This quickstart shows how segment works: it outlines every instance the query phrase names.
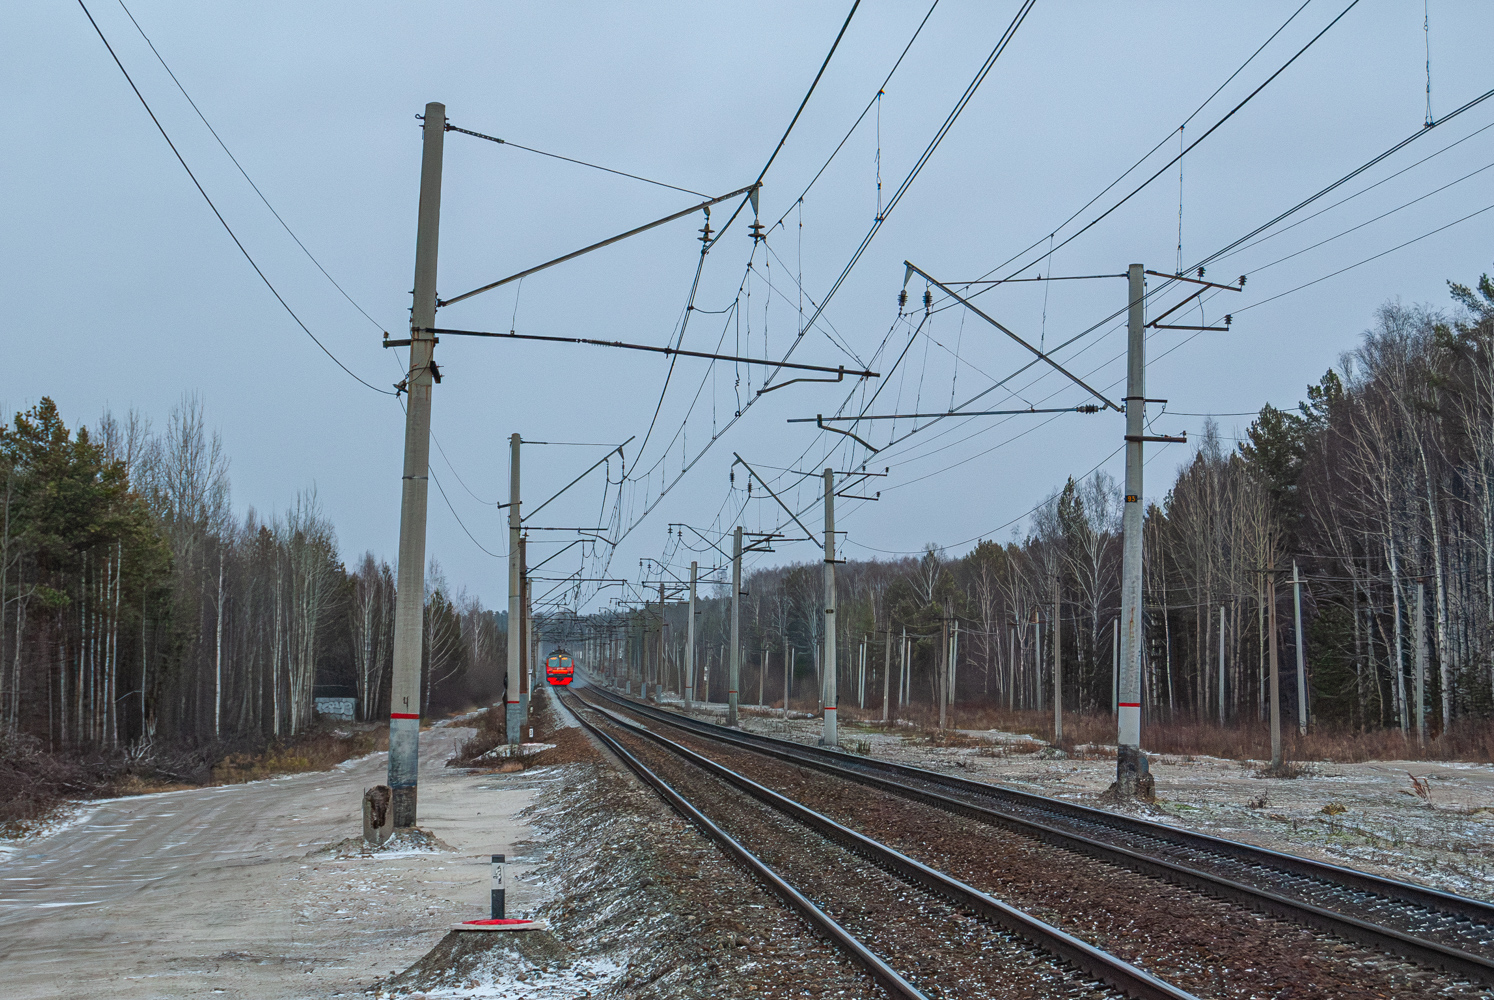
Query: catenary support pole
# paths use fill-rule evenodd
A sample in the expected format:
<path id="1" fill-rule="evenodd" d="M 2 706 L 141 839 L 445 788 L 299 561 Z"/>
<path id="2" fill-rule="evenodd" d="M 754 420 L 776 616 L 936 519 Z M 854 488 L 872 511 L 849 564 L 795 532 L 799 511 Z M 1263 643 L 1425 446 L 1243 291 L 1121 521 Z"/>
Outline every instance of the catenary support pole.
<path id="1" fill-rule="evenodd" d="M 1275 569 L 1268 571 L 1268 617 L 1270 681 L 1269 686 L 1270 708 L 1270 729 L 1272 756 L 1271 769 L 1278 772 L 1283 764 L 1281 730 L 1281 714 L 1278 639 L 1276 612 Z"/>
<path id="2" fill-rule="evenodd" d="M 507 690 L 505 710 L 507 740 L 510 745 L 521 742 L 520 727 L 523 721 L 520 710 L 521 620 L 522 616 L 520 550 L 521 515 L 520 484 L 521 438 L 517 432 L 510 436 L 510 504 L 508 513 L 509 525 L 509 579 L 507 663 Z"/>
<path id="3" fill-rule="evenodd" d="M 1119 618 L 1113 620 L 1112 637 L 1112 715 L 1116 715 L 1118 696 L 1119 646 Z"/>
<path id="4" fill-rule="evenodd" d="M 944 729 L 947 724 L 949 662 L 950 642 L 949 619 L 947 615 L 941 618 L 941 646 L 939 658 L 936 664 L 937 691 L 939 716 L 939 729 Z"/>
<path id="5" fill-rule="evenodd" d="M 889 711 L 890 705 L 890 684 L 892 672 L 891 654 L 892 634 L 891 625 L 889 621 L 885 630 L 884 651 L 884 678 L 882 708 L 882 723 L 887 724 L 890 719 Z"/>
<path id="6" fill-rule="evenodd" d="M 1300 576 L 1296 560 L 1293 560 L 1294 625 L 1297 667 L 1297 708 L 1299 731 L 1301 735 L 1306 735 L 1309 718 L 1305 672 L 1304 639 L 1302 629 L 1301 606 L 1301 589 Z"/>
<path id="7" fill-rule="evenodd" d="M 445 106 L 435 102 L 426 105 L 417 229 L 416 259 L 411 320 L 410 367 L 408 373 L 392 679 L 388 784 L 393 794 L 393 823 L 397 829 L 415 827 L 417 820 L 418 763 L 423 635 L 424 585 L 431 401 L 432 397 L 434 336 L 421 332 L 434 326 Z"/>
<path id="8" fill-rule="evenodd" d="M 867 674 L 867 638 L 865 635 L 859 647 L 858 660 L 858 708 L 865 710 L 865 701 Z"/>
<path id="9" fill-rule="evenodd" d="M 905 625 L 903 626 L 900 643 L 900 668 L 899 675 L 898 706 L 899 714 L 906 716 L 909 687 L 909 648 Z"/>
<path id="10" fill-rule="evenodd" d="M 823 472 L 824 490 L 824 584 L 825 588 L 824 609 L 824 650 L 822 699 L 824 707 L 824 720 L 820 745 L 831 747 L 838 746 L 837 718 L 838 694 L 835 558 L 834 497 L 833 469 L 826 467 Z"/>
<path id="11" fill-rule="evenodd" d="M 786 723 L 789 716 L 789 705 L 791 678 L 791 664 L 793 660 L 794 652 L 792 646 L 786 644 L 784 652 L 784 705 L 783 716 Z"/>
<path id="12" fill-rule="evenodd" d="M 687 621 L 687 637 L 684 664 L 685 673 L 684 682 L 684 710 L 689 713 L 694 692 L 695 660 L 695 628 L 698 562 L 693 560 L 690 565 L 689 588 L 689 603 Z"/>
<path id="13" fill-rule="evenodd" d="M 530 689 L 533 677 L 534 659 L 533 655 L 534 643 L 530 610 L 530 582 L 527 576 L 527 536 L 521 535 L 519 540 L 520 608 L 520 623 L 521 650 L 518 718 L 521 730 L 529 718 Z"/>
<path id="14" fill-rule="evenodd" d="M 1137 263 L 1128 267 L 1128 328 L 1125 455 L 1121 605 L 1122 638 L 1118 706 L 1118 748 L 1116 792 L 1125 798 L 1147 791 L 1150 781 L 1148 761 L 1141 748 L 1140 689 L 1143 630 L 1142 584 L 1143 498 L 1143 452 L 1145 389 L 1144 267 Z"/>
<path id="15" fill-rule="evenodd" d="M 949 700 L 951 717 L 956 703 L 959 655 L 960 624 L 957 617 L 953 623 L 953 629 L 949 678 Z"/>
<path id="16" fill-rule="evenodd" d="M 740 662 L 740 621 L 741 573 L 743 529 L 739 524 L 734 531 L 733 542 L 730 641 L 728 684 L 727 725 L 733 727 L 738 724 L 738 697 Z"/>
<path id="17" fill-rule="evenodd" d="M 662 580 L 659 585 L 660 616 L 659 631 L 655 668 L 655 679 L 654 700 L 657 705 L 664 700 L 665 677 L 666 622 L 665 613 L 665 586 Z"/>

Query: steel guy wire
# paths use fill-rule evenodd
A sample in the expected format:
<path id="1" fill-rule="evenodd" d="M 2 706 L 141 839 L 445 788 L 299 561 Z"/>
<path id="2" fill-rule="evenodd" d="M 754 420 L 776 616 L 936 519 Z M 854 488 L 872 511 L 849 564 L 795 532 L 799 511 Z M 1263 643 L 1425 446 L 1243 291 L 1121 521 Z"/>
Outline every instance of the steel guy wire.
<path id="1" fill-rule="evenodd" d="M 445 130 L 469 135 L 495 143 L 508 146 L 551 158 L 583 166 L 665 188 L 710 199 L 713 195 L 681 187 L 623 171 L 522 145 L 511 141 L 462 128 L 446 123 Z"/>

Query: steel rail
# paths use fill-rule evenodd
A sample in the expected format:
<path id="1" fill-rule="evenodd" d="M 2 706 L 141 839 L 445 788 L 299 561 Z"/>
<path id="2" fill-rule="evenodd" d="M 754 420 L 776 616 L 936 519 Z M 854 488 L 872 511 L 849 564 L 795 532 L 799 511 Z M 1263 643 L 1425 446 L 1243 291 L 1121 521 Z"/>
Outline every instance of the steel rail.
<path id="1" fill-rule="evenodd" d="M 1031 943 L 1105 985 L 1142 1000 L 1195 1000 L 1192 995 L 1113 955 L 869 837 L 855 831 L 806 806 L 665 737 L 588 701 L 571 691 L 571 696 L 616 724 L 652 740 L 673 753 L 730 784 L 909 883 L 951 901 Z"/>
<path id="2" fill-rule="evenodd" d="M 898 763 L 852 758 L 841 752 L 758 734 L 749 734 L 640 705 L 592 685 L 599 694 L 638 713 L 718 741 L 862 783 L 1020 833 L 1219 897 L 1426 965 L 1438 967 L 1482 983 L 1494 983 L 1494 961 L 1490 958 L 1174 862 L 1154 857 L 1019 816 L 866 772 L 880 771 L 939 785 L 959 792 L 1013 802 L 1265 867 L 1314 878 L 1348 889 L 1494 926 L 1494 906 L 1475 900 L 1250 845 L 1186 831 L 1028 793 Z"/>
<path id="3" fill-rule="evenodd" d="M 915 1000 L 928 1000 L 927 996 L 906 980 L 848 931 L 706 816 L 661 777 L 650 769 L 612 737 L 578 712 L 571 710 L 570 714 L 615 754 L 674 809 L 718 843 L 835 944 L 866 968 L 869 974 L 895 996 Z M 557 700 L 564 704 L 564 695 L 558 693 Z"/>

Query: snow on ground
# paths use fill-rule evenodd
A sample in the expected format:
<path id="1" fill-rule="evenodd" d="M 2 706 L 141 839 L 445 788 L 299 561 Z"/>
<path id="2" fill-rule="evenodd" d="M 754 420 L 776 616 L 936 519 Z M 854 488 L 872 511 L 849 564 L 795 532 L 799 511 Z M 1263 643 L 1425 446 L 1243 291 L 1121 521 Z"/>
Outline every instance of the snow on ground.
<path id="1" fill-rule="evenodd" d="M 441 766 L 471 730 L 440 725 L 421 735 L 420 824 L 441 841 L 441 849 L 366 854 L 343 843 L 360 835 L 362 791 L 385 780 L 386 756 L 381 752 L 331 770 L 248 783 L 86 803 L 53 830 L 17 843 L 0 861 L 0 961 L 5 971 L 4 995 L 45 1000 L 108 995 L 116 1000 L 202 996 L 266 1000 L 355 996 L 424 955 L 455 921 L 487 916 L 490 853 L 509 854 L 510 912 L 535 910 L 545 898 L 531 882 L 527 823 L 520 815 L 545 784 L 538 774 L 491 775 Z"/>
<path id="2" fill-rule="evenodd" d="M 1197 831 L 1322 860 L 1481 899 L 1494 899 L 1494 766 L 1482 764 L 1393 761 L 1354 763 L 1309 762 L 1302 777 L 1291 779 L 1257 778 L 1262 763 L 1197 756 L 1151 755 L 1158 803 L 1139 812 L 1146 818 Z M 1071 757 L 1030 736 L 997 731 L 960 731 L 954 745 L 941 745 L 906 723 L 888 730 L 842 721 L 838 731 L 843 747 L 878 758 L 915 765 L 1099 807 L 1098 797 L 1114 779 L 1114 747 L 1093 747 L 1090 753 Z M 785 722 L 781 712 L 747 706 L 739 716 L 749 730 L 804 742 L 818 741 L 822 722 L 798 712 Z M 723 722 L 724 705 L 694 706 L 697 716 Z M 1428 795 L 1419 794 L 1411 775 L 1423 782 Z"/>

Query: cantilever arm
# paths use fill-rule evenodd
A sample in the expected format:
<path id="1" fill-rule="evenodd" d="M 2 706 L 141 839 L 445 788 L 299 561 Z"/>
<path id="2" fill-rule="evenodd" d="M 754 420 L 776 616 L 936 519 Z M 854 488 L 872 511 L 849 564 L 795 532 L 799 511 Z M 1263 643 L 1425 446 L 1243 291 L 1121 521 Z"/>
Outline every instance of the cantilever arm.
<path id="1" fill-rule="evenodd" d="M 852 432 L 828 426 L 824 423 L 824 419 L 821 415 L 817 415 L 815 420 L 816 424 L 820 429 L 843 435 L 851 438 L 860 444 L 874 454 L 880 450 L 867 442 Z"/>
<path id="2" fill-rule="evenodd" d="M 788 507 L 767 484 L 740 455 L 734 452 L 734 458 L 748 470 L 749 474 L 759 482 L 788 514 L 793 520 L 806 534 L 810 540 L 816 540 L 814 533 L 809 530 L 798 517 L 793 510 Z"/>
<path id="3" fill-rule="evenodd" d="M 1122 407 L 1113 402 L 1057 362 L 1049 355 L 1031 344 L 991 317 L 947 286 L 910 262 L 905 261 L 905 265 L 910 272 L 919 274 L 946 294 L 969 309 L 979 317 L 1008 336 L 1103 403 L 1107 408 L 1120 412 L 1124 412 Z"/>

